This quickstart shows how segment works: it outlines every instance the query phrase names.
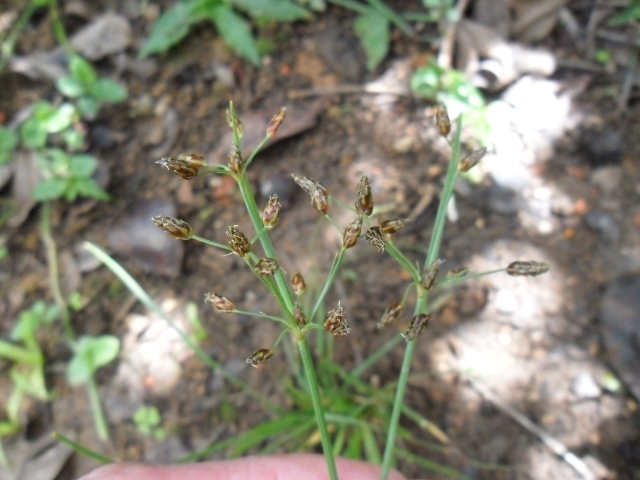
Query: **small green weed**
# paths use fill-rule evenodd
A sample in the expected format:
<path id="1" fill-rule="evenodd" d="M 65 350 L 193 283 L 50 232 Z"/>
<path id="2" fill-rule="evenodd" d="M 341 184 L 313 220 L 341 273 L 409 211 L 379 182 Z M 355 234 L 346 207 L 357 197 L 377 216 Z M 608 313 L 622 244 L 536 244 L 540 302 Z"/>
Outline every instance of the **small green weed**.
<path id="1" fill-rule="evenodd" d="M 145 405 L 139 407 L 133 415 L 132 419 L 137 429 L 141 434 L 146 436 L 151 435 L 157 440 L 161 440 L 166 437 L 167 433 L 164 428 L 160 427 L 161 421 L 161 415 L 156 406 L 143 406 Z"/>

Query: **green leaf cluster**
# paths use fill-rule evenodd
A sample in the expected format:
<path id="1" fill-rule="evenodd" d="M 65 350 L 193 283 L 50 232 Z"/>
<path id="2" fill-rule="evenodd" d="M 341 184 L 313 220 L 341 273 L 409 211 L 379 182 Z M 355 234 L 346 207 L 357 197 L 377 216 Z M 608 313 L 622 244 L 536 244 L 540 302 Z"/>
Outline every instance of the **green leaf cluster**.
<path id="1" fill-rule="evenodd" d="M 256 20 L 268 20 L 290 22 L 301 19 L 308 19 L 312 16 L 309 11 L 290 0 L 231 0 L 230 2 L 222 0 L 183 0 L 163 13 L 155 24 L 149 37 L 139 52 L 139 57 L 145 57 L 154 53 L 161 53 L 166 51 L 186 37 L 192 26 L 205 20 L 211 21 L 230 47 L 234 51 L 258 67 L 261 62 L 257 42 L 251 31 L 251 27 L 244 14 Z"/>
<path id="2" fill-rule="evenodd" d="M 117 337 L 109 335 L 101 336 L 80 336 L 73 346 L 74 354 L 67 366 L 67 380 L 72 385 L 80 385 L 92 381 L 93 374 L 101 367 L 106 365 L 113 361 L 118 355 L 120 347 L 120 342 Z"/>
<path id="3" fill-rule="evenodd" d="M 35 187 L 32 193 L 35 200 L 42 202 L 51 201 L 62 198 L 68 201 L 73 201 L 79 196 L 93 198 L 100 200 L 109 200 L 109 195 L 91 178 L 98 165 L 96 158 L 88 154 L 70 154 L 63 150 L 55 148 L 46 149 L 39 157 L 40 164 L 46 178 Z"/>
<path id="4" fill-rule="evenodd" d="M 69 65 L 69 75 L 61 77 L 56 81 L 56 87 L 62 94 L 69 98 L 77 99 L 77 106 L 83 116 L 95 116 L 98 112 L 100 103 L 114 103 L 122 101 L 127 98 L 127 90 L 123 85 L 112 79 L 99 77 L 93 66 L 89 62 L 78 55 L 74 55 L 70 58 Z"/>
<path id="5" fill-rule="evenodd" d="M 153 406 L 148 406 L 142 405 L 135 412 L 132 419 L 139 432 L 144 435 L 153 435 L 157 440 L 161 440 L 165 437 L 167 433 L 165 429 L 159 426 L 161 422 L 161 416 L 157 407 Z"/>
<path id="6" fill-rule="evenodd" d="M 13 151 L 17 145 L 18 141 L 18 137 L 15 131 L 11 129 L 4 127 L 0 127 L 0 165 L 6 164 L 9 160 Z"/>
<path id="7" fill-rule="evenodd" d="M 6 403 L 6 420 L 0 423 L 0 438 L 13 434 L 20 428 L 20 409 L 25 395 L 41 400 L 47 400 L 51 397 L 45 385 L 44 367 L 45 361 L 40 344 L 37 337 L 37 331 L 41 325 L 53 322 L 59 315 L 59 310 L 54 306 L 47 306 L 43 301 L 38 301 L 28 310 L 22 312 L 10 336 L 10 341 L 0 340 L 0 358 L 14 363 L 8 374 L 14 387 Z M 0 444 L 0 462 L 5 466 L 7 462 Z"/>

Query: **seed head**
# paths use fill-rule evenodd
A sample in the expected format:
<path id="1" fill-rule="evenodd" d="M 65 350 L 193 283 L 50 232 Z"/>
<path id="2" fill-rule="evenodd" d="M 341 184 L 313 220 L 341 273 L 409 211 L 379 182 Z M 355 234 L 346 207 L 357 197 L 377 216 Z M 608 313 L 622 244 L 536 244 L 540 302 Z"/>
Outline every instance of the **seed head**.
<path id="1" fill-rule="evenodd" d="M 171 157 L 164 157 L 157 161 L 155 163 L 165 167 L 169 170 L 183 179 L 188 180 L 197 176 L 199 168 L 203 165 L 197 166 L 197 161 L 195 164 L 184 159 L 181 154 L 177 158 Z M 197 155 L 196 153 L 191 155 Z"/>
<path id="2" fill-rule="evenodd" d="M 294 291 L 297 296 L 301 296 L 305 292 L 306 288 L 306 284 L 300 272 L 296 271 L 293 275 L 291 281 L 292 286 Z"/>
<path id="3" fill-rule="evenodd" d="M 404 337 L 407 342 L 417 337 L 421 332 L 427 328 L 429 321 L 433 318 L 433 314 L 426 314 L 418 314 L 413 317 L 407 330 L 402 336 Z"/>
<path id="4" fill-rule="evenodd" d="M 194 152 L 188 153 L 182 153 L 178 155 L 177 160 L 181 160 L 198 169 L 200 169 L 204 164 L 204 158 L 201 154 Z"/>
<path id="5" fill-rule="evenodd" d="M 192 229 L 189 224 L 181 220 L 171 217 L 163 215 L 153 216 L 152 220 L 157 227 L 174 238 L 184 240 L 189 240 L 192 236 Z"/>
<path id="6" fill-rule="evenodd" d="M 298 302 L 296 302 L 293 309 L 293 317 L 296 323 L 300 328 L 304 327 L 307 323 L 307 319 L 303 311 Z"/>
<path id="7" fill-rule="evenodd" d="M 339 305 L 338 308 L 327 312 L 324 325 L 324 329 L 333 335 L 343 337 L 350 333 L 350 329 L 346 322 L 344 314 L 344 308 Z"/>
<path id="8" fill-rule="evenodd" d="M 357 194 L 355 204 L 356 210 L 359 215 L 365 215 L 370 216 L 372 212 L 373 208 L 373 198 L 370 184 L 367 176 L 363 175 L 360 180 L 357 187 Z"/>
<path id="9" fill-rule="evenodd" d="M 515 261 L 508 265 L 506 271 L 509 275 L 514 276 L 535 276 L 540 275 L 546 273 L 549 269 L 548 264 L 536 261 Z"/>
<path id="10" fill-rule="evenodd" d="M 422 287 L 426 290 L 430 290 L 433 286 L 439 270 L 441 264 L 444 263 L 444 260 L 439 259 L 435 261 L 424 270 L 422 275 L 421 282 Z"/>
<path id="11" fill-rule="evenodd" d="M 380 329 L 389 324 L 395 321 L 403 312 L 405 307 L 404 303 L 399 302 L 395 302 L 387 307 L 380 320 L 377 324 L 377 328 Z"/>
<path id="12" fill-rule="evenodd" d="M 279 267 L 278 263 L 275 259 L 269 258 L 260 258 L 254 267 L 257 274 L 262 277 L 269 277 L 275 274 Z"/>
<path id="13" fill-rule="evenodd" d="M 393 219 L 391 220 L 387 220 L 381 223 L 380 226 L 382 233 L 387 234 L 391 234 L 395 233 L 405 226 L 408 221 L 407 219 Z"/>
<path id="14" fill-rule="evenodd" d="M 320 189 L 316 189 L 311 195 L 311 203 L 313 208 L 319 213 L 324 215 L 328 213 L 329 207 L 329 203 L 328 205 L 327 197 Z"/>
<path id="15" fill-rule="evenodd" d="M 246 363 L 250 364 L 251 366 L 255 367 L 268 361 L 273 355 L 273 351 L 270 349 L 263 348 L 256 350 L 248 359 L 247 357 Z"/>
<path id="16" fill-rule="evenodd" d="M 460 161 L 458 168 L 459 172 L 466 172 L 472 168 L 480 162 L 480 161 L 485 155 L 487 151 L 486 147 L 484 147 L 470 153 L 470 154 Z"/>
<path id="17" fill-rule="evenodd" d="M 205 302 L 210 304 L 214 306 L 218 311 L 225 312 L 231 312 L 235 311 L 235 307 L 234 303 L 227 298 L 218 294 L 212 292 L 205 294 Z"/>
<path id="18" fill-rule="evenodd" d="M 353 247 L 356 243 L 361 232 L 362 222 L 362 216 L 358 216 L 357 218 L 344 229 L 343 236 L 343 247 L 346 249 Z"/>
<path id="19" fill-rule="evenodd" d="M 241 137 L 242 137 L 244 132 L 244 128 L 243 124 L 240 119 L 237 115 L 235 115 L 235 119 L 236 127 L 240 136 Z M 232 109 L 227 109 L 226 114 L 226 119 L 230 129 L 233 131 L 233 116 L 231 110 Z"/>
<path id="20" fill-rule="evenodd" d="M 284 119 L 286 114 L 286 108 L 282 107 L 274 116 L 270 121 L 267 128 L 267 136 L 272 137 L 276 134 Z"/>
<path id="21" fill-rule="evenodd" d="M 244 161 L 242 158 L 238 145 L 234 142 L 229 157 L 228 161 L 229 169 L 233 172 L 238 175 L 244 170 Z"/>
<path id="22" fill-rule="evenodd" d="M 373 246 L 380 252 L 384 252 L 385 246 L 385 241 L 384 236 L 380 227 L 375 226 L 368 229 L 365 236 L 366 241 Z"/>
<path id="23" fill-rule="evenodd" d="M 248 239 L 245 234 L 238 230 L 237 225 L 233 226 L 230 226 L 227 231 L 228 242 L 230 246 L 235 253 L 241 257 L 243 257 L 251 251 L 251 246 Z"/>
<path id="24" fill-rule="evenodd" d="M 278 222 L 279 218 L 279 212 L 281 208 L 281 204 L 279 203 L 277 195 L 272 195 L 269 199 L 265 208 L 263 212 L 262 217 L 263 226 L 267 229 L 271 229 L 275 227 Z"/>
<path id="25" fill-rule="evenodd" d="M 316 190 L 320 190 L 323 195 L 327 196 L 328 192 L 325 187 L 315 180 L 305 176 L 297 174 L 291 174 L 292 177 L 295 183 L 299 185 L 304 191 L 310 195 L 312 195 Z"/>
<path id="26" fill-rule="evenodd" d="M 436 124 L 438 129 L 441 136 L 445 137 L 449 135 L 451 128 L 451 123 L 445 105 L 441 103 L 437 106 L 436 113 Z"/>

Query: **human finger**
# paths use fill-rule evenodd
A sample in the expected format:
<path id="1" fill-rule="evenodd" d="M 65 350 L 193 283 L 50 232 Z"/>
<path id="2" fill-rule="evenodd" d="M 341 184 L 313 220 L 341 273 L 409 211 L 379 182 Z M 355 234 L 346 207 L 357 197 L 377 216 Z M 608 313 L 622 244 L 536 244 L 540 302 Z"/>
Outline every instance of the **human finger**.
<path id="1" fill-rule="evenodd" d="M 329 480 L 325 459 L 322 455 L 302 454 L 259 457 L 249 457 L 226 461 L 217 461 L 180 465 L 147 465 L 135 463 L 124 463 L 105 466 L 90 473 L 78 480 L 246 480 Z M 375 465 L 358 461 L 338 458 L 336 462 L 339 478 L 343 480 L 378 480 L 380 467 Z M 389 475 L 388 480 L 407 480 L 403 476 L 393 470 Z"/>

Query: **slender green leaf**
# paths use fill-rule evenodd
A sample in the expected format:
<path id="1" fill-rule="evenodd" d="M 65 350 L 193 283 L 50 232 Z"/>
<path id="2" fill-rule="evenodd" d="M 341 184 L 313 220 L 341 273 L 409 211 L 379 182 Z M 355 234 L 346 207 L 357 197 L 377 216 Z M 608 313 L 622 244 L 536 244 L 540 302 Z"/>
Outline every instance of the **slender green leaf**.
<path id="1" fill-rule="evenodd" d="M 68 184 L 68 180 L 58 177 L 54 177 L 42 181 L 37 185 L 32 192 L 32 197 L 37 201 L 41 202 L 52 201 L 60 198 L 63 196 Z"/>
<path id="2" fill-rule="evenodd" d="M 61 93 L 67 97 L 71 98 L 75 98 L 80 96 L 85 93 L 86 87 L 78 80 L 72 76 L 64 76 L 57 79 L 56 83 L 56 87 Z"/>
<path id="3" fill-rule="evenodd" d="M 366 13 L 360 15 L 354 23 L 354 30 L 360 39 L 366 54 L 367 60 L 367 68 L 371 70 L 375 69 L 386 56 L 389 48 L 389 20 L 374 8 L 369 8 Z"/>
<path id="4" fill-rule="evenodd" d="M 235 457 L 240 456 L 250 448 L 268 439 L 280 434 L 287 433 L 292 428 L 298 425 L 305 420 L 309 418 L 308 415 L 292 413 L 283 416 L 275 420 L 266 422 L 259 425 L 241 435 L 237 436 L 236 440 L 233 444 L 233 450 L 230 454 L 231 457 Z"/>
<path id="5" fill-rule="evenodd" d="M 361 430 L 357 428 L 351 429 L 351 435 L 348 435 L 348 442 L 344 454 L 346 458 L 358 460 L 361 459 L 362 441 Z"/>
<path id="6" fill-rule="evenodd" d="M 103 102 L 114 103 L 125 100 L 127 96 L 127 90 L 123 85 L 116 81 L 108 78 L 100 78 L 93 84 L 89 86 L 89 93 L 96 99 Z"/>
<path id="7" fill-rule="evenodd" d="M 220 5 L 211 11 L 210 16 L 219 32 L 223 37 L 230 48 L 248 60 L 256 66 L 260 66 L 261 62 L 254 38 L 247 22 L 227 5 Z"/>
<path id="8" fill-rule="evenodd" d="M 89 86 L 96 82 L 98 78 L 98 76 L 93 66 L 86 60 L 78 55 L 74 55 L 70 58 L 69 69 L 72 76 L 74 78 L 83 85 Z"/>
<path id="9" fill-rule="evenodd" d="M 304 8 L 296 4 L 289 0 L 232 0 L 232 3 L 238 8 L 244 11 L 252 17 L 287 22 L 303 19 L 307 19 L 311 18 L 310 12 Z"/>

